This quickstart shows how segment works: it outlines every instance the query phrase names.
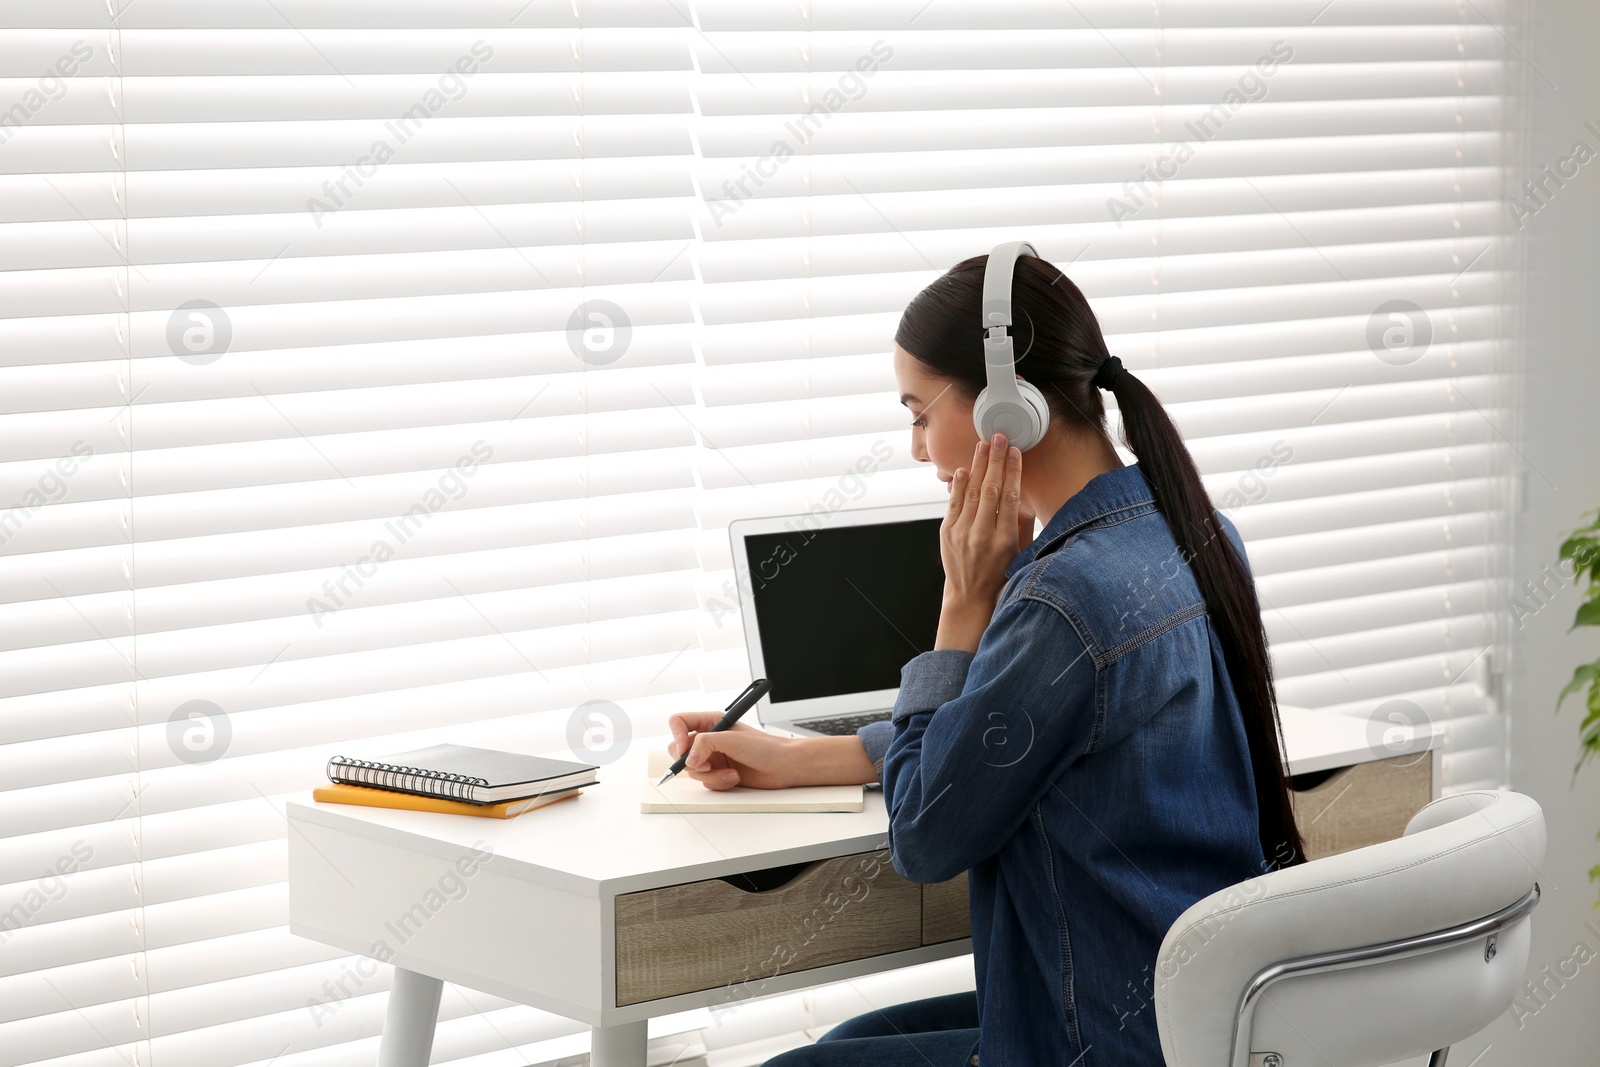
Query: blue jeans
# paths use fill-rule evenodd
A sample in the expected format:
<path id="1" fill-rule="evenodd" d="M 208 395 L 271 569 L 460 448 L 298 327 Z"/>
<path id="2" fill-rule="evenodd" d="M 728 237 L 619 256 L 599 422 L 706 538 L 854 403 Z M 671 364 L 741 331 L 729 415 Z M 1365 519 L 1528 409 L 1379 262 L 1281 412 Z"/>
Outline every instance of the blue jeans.
<path id="1" fill-rule="evenodd" d="M 863 1013 L 838 1024 L 812 1044 L 788 1051 L 764 1062 L 765 1067 L 966 1067 L 979 1039 L 977 997 L 971 991 L 917 1000 Z"/>

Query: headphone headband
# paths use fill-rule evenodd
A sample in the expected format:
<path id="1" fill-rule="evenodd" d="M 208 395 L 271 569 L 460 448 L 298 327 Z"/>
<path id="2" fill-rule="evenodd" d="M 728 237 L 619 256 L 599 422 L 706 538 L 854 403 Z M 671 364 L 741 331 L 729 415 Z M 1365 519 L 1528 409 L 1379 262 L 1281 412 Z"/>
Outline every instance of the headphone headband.
<path id="1" fill-rule="evenodd" d="M 993 398 L 1021 401 L 1016 387 L 1014 347 L 1010 332 L 1013 322 L 1012 287 L 1016 261 L 1021 255 L 1038 256 L 1031 244 L 1025 240 L 998 244 L 991 253 L 986 264 L 982 288 L 981 321 L 984 329 L 983 346 L 985 356 L 987 388 Z"/>
<path id="2" fill-rule="evenodd" d="M 1024 452 L 1041 440 L 1048 425 L 1048 406 L 1036 386 L 1016 378 L 1013 341 L 1009 331 L 1013 324 L 1012 286 L 1016 260 L 1023 255 L 1038 257 L 1038 253 L 1028 241 L 1013 241 L 996 245 L 987 259 L 982 283 L 981 314 L 986 385 L 975 402 L 973 413 L 975 427 L 982 438 L 1000 430 Z"/>
<path id="3" fill-rule="evenodd" d="M 1037 257 L 1037 252 L 1027 240 L 998 244 L 988 256 L 983 282 L 981 315 L 985 331 L 996 326 L 1009 327 L 1013 324 L 1012 307 L 1012 287 L 1016 260 L 1022 255 Z"/>

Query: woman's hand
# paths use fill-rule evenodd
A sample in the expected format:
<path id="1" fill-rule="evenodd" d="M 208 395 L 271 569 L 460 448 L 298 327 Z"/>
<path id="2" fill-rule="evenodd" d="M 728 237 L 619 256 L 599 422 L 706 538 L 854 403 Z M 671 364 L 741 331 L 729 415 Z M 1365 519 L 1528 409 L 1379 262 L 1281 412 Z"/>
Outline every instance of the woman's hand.
<path id="1" fill-rule="evenodd" d="M 936 647 L 975 650 L 1006 581 L 1005 568 L 1032 539 L 1034 516 L 1020 506 L 1021 452 L 1007 443 L 1004 435 L 997 433 L 993 439 L 978 442 L 971 470 L 959 469 L 953 474 L 950 507 L 941 525 L 940 546 L 946 580 Z"/>
<path id="2" fill-rule="evenodd" d="M 862 739 L 857 735 L 787 738 L 772 734 L 739 722 L 727 731 L 711 732 L 724 713 L 710 711 L 673 714 L 668 720 L 673 739 L 667 750 L 674 758 L 688 746 L 690 755 L 683 773 L 712 789 L 722 790 L 741 785 L 753 788 L 782 788 L 807 785 L 866 784 L 879 781 L 878 772 L 867 755 Z"/>
<path id="3" fill-rule="evenodd" d="M 779 737 L 741 722 L 724 731 L 710 732 L 724 713 L 708 711 L 672 714 L 668 721 L 673 738 L 667 752 L 675 758 L 687 748 L 689 753 L 683 773 L 709 787 L 720 790 L 740 785 L 755 788 L 784 788 L 798 784 L 794 739 Z"/>

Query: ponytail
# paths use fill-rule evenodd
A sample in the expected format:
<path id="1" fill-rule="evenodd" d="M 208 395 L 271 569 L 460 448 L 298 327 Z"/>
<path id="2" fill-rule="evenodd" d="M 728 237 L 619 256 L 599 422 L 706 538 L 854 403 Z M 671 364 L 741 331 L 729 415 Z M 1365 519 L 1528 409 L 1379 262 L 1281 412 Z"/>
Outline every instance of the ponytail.
<path id="1" fill-rule="evenodd" d="M 1208 618 L 1223 650 L 1225 665 L 1242 713 L 1256 795 L 1260 844 L 1269 867 L 1291 866 L 1306 861 L 1291 803 L 1270 660 L 1256 590 L 1245 562 L 1222 527 L 1187 448 L 1156 395 L 1109 354 L 1094 313 L 1076 284 L 1043 259 L 1024 255 L 1014 267 L 1013 303 L 1018 312 L 1012 331 L 1018 356 L 1018 373 L 1041 390 L 1049 403 L 1052 422 L 1103 436 L 1106 432 L 1101 386 L 1115 395 L 1122 416 L 1124 440 L 1133 452 L 1206 603 Z M 979 314 L 985 255 L 963 261 L 928 285 L 907 306 L 895 334 L 896 343 L 972 400 L 986 384 Z"/>
<path id="2" fill-rule="evenodd" d="M 1147 385 L 1119 366 L 1106 385 L 1117 399 L 1126 444 L 1133 451 L 1206 602 L 1208 618 L 1219 639 L 1244 722 L 1256 794 L 1260 840 L 1264 856 L 1272 866 L 1291 866 L 1306 860 L 1291 804 L 1271 664 L 1256 590 L 1243 559 L 1222 528 L 1188 450 L 1167 412 Z"/>

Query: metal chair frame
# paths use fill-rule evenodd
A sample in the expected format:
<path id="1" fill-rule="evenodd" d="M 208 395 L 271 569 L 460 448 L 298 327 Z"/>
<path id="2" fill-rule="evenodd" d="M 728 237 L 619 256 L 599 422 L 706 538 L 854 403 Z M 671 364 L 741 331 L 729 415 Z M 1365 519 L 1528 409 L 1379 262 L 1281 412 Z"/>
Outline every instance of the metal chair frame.
<path id="1" fill-rule="evenodd" d="M 1507 907 L 1482 918 L 1429 933 L 1368 946 L 1318 954 L 1278 962 L 1259 971 L 1245 987 L 1238 1007 L 1230 1059 L 1231 1067 L 1283 1067 L 1282 1057 L 1272 1051 L 1252 1056 L 1249 1050 L 1251 1025 L 1256 1007 L 1269 987 L 1283 979 L 1386 962 L 1445 949 L 1486 937 L 1485 960 L 1492 959 L 1495 953 L 1495 938 L 1498 932 L 1527 916 L 1538 903 L 1540 891 L 1536 882 L 1526 895 Z M 1448 1046 L 1432 1052 L 1428 1067 L 1444 1067 L 1449 1050 Z"/>

